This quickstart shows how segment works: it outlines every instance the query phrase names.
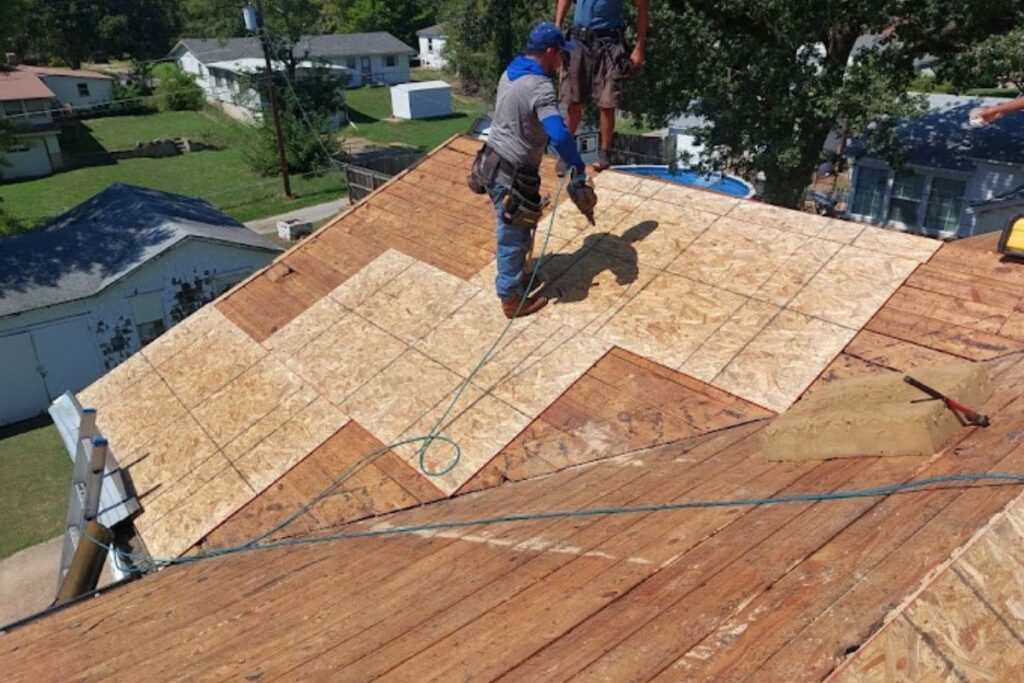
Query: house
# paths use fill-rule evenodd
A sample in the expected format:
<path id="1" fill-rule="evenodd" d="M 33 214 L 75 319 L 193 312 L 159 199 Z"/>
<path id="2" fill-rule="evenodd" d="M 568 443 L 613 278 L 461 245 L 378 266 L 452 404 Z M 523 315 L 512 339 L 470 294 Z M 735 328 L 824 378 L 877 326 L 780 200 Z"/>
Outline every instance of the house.
<path id="1" fill-rule="evenodd" d="M 207 99 L 216 104 L 233 118 L 249 123 L 260 120 L 265 112 L 269 111 L 269 103 L 257 89 L 252 86 L 253 76 L 265 71 L 265 59 L 249 57 L 208 63 L 206 67 L 211 85 L 206 91 Z M 339 78 L 347 78 L 349 74 L 347 67 L 326 63 L 315 63 L 304 59 L 296 65 L 296 79 L 304 78 L 313 68 L 326 68 Z M 329 125 L 332 130 L 346 121 L 347 114 L 342 98 L 332 116 Z M 284 63 L 274 60 L 271 65 L 276 73 L 282 73 L 285 67 Z"/>
<path id="2" fill-rule="evenodd" d="M 3 239 L 0 248 L 0 425 L 40 414 L 60 393 L 82 389 L 238 281 L 271 260 L 281 250 L 201 200 L 125 184 L 115 184 L 57 218 L 42 229 Z"/>
<path id="3" fill-rule="evenodd" d="M 409 59 L 416 54 L 414 50 L 387 32 L 364 33 L 303 36 L 296 42 L 294 55 L 301 61 L 345 68 L 349 79 L 347 84 L 353 88 L 366 84 L 395 84 L 410 81 Z M 225 95 L 219 89 L 216 72 L 228 70 L 223 65 L 245 64 L 247 68 L 262 68 L 264 56 L 259 39 L 254 36 L 223 39 L 184 38 L 173 47 L 169 55 L 184 72 L 194 75 L 210 101 L 220 104 L 225 102 Z"/>
<path id="4" fill-rule="evenodd" d="M 1024 212 L 1024 199 L 1020 195 L 1024 187 L 1024 116 L 1007 116 L 988 126 L 973 129 L 968 122 L 971 109 L 1003 101 L 999 99 L 932 94 L 928 96 L 928 109 L 925 113 L 899 124 L 896 131 L 902 146 L 905 168 L 898 171 L 883 159 L 863 155 L 863 145 L 851 145 L 850 154 L 855 157 L 848 208 L 849 218 L 923 234 L 952 239 L 1001 230 L 1009 217 Z"/>
<path id="5" fill-rule="evenodd" d="M 419 50 L 418 56 L 420 63 L 424 68 L 440 70 L 447 67 L 447 60 L 443 53 L 446 42 L 443 23 L 421 29 L 416 32 Z"/>
<path id="6" fill-rule="evenodd" d="M 597 176 L 597 226 L 589 226 L 567 202 L 558 207 L 544 274 L 558 300 L 533 317 L 510 326 L 494 300 L 493 206 L 462 184 L 480 142 L 457 137 L 213 304 L 80 393 L 129 476 L 142 482 L 135 548 L 179 563 L 7 628 L 0 638 L 0 669 L 11 682 L 66 679 L 509 680 L 708 681 L 1019 680 L 1024 660 L 1019 634 L 1024 501 L 1019 480 L 969 483 L 970 474 L 1024 469 L 1022 273 L 1001 261 L 990 236 L 950 244 L 607 170 Z M 958 427 L 953 443 L 934 455 L 778 462 L 767 459 L 760 440 L 778 413 L 844 378 L 880 377 L 901 385 L 904 372 L 970 361 L 984 365 L 995 388 L 989 428 Z M 401 443 L 439 423 L 462 450 L 457 463 L 449 442 L 435 442 L 420 464 L 419 443 Z M 871 435 L 874 403 L 851 407 L 850 438 Z M 559 184 L 550 158 L 540 168 L 545 194 Z M 874 487 L 909 483 L 923 488 L 890 496 Z"/>
<path id="7" fill-rule="evenodd" d="M 36 74 L 19 69 L 0 71 L 0 114 L 9 124 L 14 136 L 14 145 L 0 151 L 7 164 L 0 166 L 0 179 L 6 180 L 46 176 L 55 172 L 63 164 L 58 139 L 59 128 L 54 119 L 54 113 L 58 106 L 56 95 Z"/>
<path id="8" fill-rule="evenodd" d="M 103 74 L 81 70 L 20 65 L 0 70 L 0 117 L 6 118 L 11 125 L 15 136 L 15 145 L 1 152 L 8 165 L 0 167 L 0 179 L 8 180 L 46 176 L 55 172 L 64 166 L 58 136 L 60 118 L 89 110 L 108 103 L 112 96 L 112 78 Z"/>
<path id="9" fill-rule="evenodd" d="M 52 90 L 58 102 L 68 113 L 87 112 L 91 109 L 97 108 L 109 103 L 113 96 L 113 78 L 109 75 L 93 71 L 67 68 L 20 65 L 17 69 L 34 74 L 48 87 Z"/>

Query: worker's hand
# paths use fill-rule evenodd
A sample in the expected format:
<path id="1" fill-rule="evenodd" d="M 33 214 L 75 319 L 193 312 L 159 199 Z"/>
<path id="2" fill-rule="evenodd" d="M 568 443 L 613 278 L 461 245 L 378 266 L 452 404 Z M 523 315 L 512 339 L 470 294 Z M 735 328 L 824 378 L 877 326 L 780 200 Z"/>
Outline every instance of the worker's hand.
<path id="1" fill-rule="evenodd" d="M 643 51 L 638 46 L 634 48 L 629 59 L 629 65 L 627 77 L 635 77 L 639 74 L 645 62 L 645 56 Z"/>
<path id="2" fill-rule="evenodd" d="M 999 119 L 1004 113 L 995 110 L 993 107 L 980 107 L 971 110 L 969 114 L 969 121 L 972 126 L 978 127 L 988 125 Z"/>
<path id="3" fill-rule="evenodd" d="M 571 173 L 571 183 L 577 185 L 588 185 L 592 187 L 592 183 L 584 170 L 580 170 L 574 167 L 573 166 Z"/>

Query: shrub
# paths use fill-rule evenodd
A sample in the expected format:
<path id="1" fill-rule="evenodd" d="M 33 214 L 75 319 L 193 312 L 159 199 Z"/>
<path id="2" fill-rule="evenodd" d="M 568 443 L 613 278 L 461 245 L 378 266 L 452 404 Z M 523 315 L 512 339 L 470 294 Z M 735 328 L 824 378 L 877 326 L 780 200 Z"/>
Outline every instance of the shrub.
<path id="1" fill-rule="evenodd" d="M 204 94 L 191 75 L 174 68 L 164 76 L 160 77 L 160 82 L 156 92 L 158 104 L 161 110 L 165 111 L 198 110 L 202 108 L 204 103 Z"/>

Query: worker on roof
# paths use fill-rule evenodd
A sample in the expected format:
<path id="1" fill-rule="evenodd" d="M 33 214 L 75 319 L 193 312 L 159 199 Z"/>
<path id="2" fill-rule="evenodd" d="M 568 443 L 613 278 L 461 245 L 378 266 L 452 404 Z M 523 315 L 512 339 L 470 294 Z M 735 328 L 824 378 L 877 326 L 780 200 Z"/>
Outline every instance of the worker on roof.
<path id="1" fill-rule="evenodd" d="M 584 163 L 576 147 L 575 141 L 559 111 L 553 78 L 562 64 L 564 52 L 577 48 L 553 23 L 540 23 L 531 30 L 524 53 L 515 57 L 501 77 L 497 91 L 495 109 L 488 140 L 475 159 L 468 181 L 470 188 L 480 194 L 487 193 L 494 204 L 497 222 L 497 265 L 496 288 L 503 313 L 509 318 L 529 315 L 546 306 L 547 298 L 529 295 L 525 288 L 531 277 L 526 258 L 532 249 L 533 233 L 547 203 L 540 195 L 539 167 L 549 143 L 572 171 L 571 184 L 577 195 L 584 187 L 594 203 L 597 198 L 587 180 Z"/>
<path id="2" fill-rule="evenodd" d="M 583 104 L 591 99 L 600 110 L 600 140 L 599 161 L 593 166 L 597 172 L 611 166 L 610 153 L 615 128 L 616 112 L 620 105 L 623 79 L 635 76 L 644 64 L 646 39 L 649 22 L 649 0 L 634 0 L 637 8 L 636 44 L 630 53 L 624 41 L 625 20 L 624 11 L 624 0 L 576 0 L 573 20 L 569 33 L 571 39 L 580 45 L 562 68 L 560 97 L 562 105 L 568 108 L 569 129 L 575 135 L 581 122 Z M 562 26 L 572 0 L 557 0 L 555 19 L 556 25 Z"/>

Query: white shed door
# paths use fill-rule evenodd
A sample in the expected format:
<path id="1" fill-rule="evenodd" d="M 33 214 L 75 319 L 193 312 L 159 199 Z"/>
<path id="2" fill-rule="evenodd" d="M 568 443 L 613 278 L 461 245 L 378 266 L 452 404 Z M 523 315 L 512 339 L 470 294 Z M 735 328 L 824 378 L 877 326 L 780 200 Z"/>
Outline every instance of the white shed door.
<path id="1" fill-rule="evenodd" d="M 96 345 L 85 316 L 35 329 L 31 332 L 40 366 L 42 367 L 45 384 L 51 399 L 55 399 L 66 391 L 76 392 L 86 387 L 103 374 L 103 370 Z"/>
<path id="2" fill-rule="evenodd" d="M 43 379 L 38 370 L 38 363 L 29 334 L 23 333 L 10 336 L 0 337 L 0 425 L 7 424 L 35 416 L 43 412 L 49 404 L 49 399 Z"/>

